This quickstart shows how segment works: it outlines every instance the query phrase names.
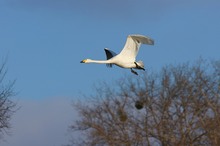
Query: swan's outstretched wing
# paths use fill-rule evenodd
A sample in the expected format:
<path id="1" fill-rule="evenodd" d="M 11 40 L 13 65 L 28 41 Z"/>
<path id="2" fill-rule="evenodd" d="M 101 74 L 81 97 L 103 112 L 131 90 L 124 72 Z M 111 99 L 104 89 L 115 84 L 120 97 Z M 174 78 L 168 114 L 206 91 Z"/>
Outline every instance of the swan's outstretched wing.
<path id="1" fill-rule="evenodd" d="M 121 52 L 120 55 L 121 55 L 127 58 L 128 59 L 136 60 L 135 59 L 138 53 L 140 45 L 143 44 L 155 45 L 154 44 L 154 40 L 151 39 L 151 38 L 141 35 L 129 35 L 127 38 L 127 40 L 124 47 Z"/>
<path id="2" fill-rule="evenodd" d="M 117 55 L 116 53 L 106 48 L 104 49 L 106 54 L 107 60 L 112 58 L 113 57 Z M 112 67 L 112 64 L 106 64 L 107 67 Z"/>

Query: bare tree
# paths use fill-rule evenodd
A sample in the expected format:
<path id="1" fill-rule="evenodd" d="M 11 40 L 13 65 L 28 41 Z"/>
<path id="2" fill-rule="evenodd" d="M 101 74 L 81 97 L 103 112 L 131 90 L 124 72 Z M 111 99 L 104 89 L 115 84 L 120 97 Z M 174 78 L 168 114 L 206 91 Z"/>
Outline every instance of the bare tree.
<path id="1" fill-rule="evenodd" d="M 14 81 L 12 82 L 5 83 L 5 78 L 7 71 L 5 67 L 6 64 L 4 62 L 0 67 L 0 134 L 1 138 L 4 134 L 8 134 L 8 131 L 10 127 L 10 120 L 12 115 L 15 111 L 15 108 L 16 104 L 9 98 L 12 97 L 14 94 L 13 89 Z"/>
<path id="2" fill-rule="evenodd" d="M 197 61 L 194 65 L 186 64 L 175 66 L 168 66 L 163 68 L 159 74 L 147 73 L 139 78 L 132 78 L 126 77 L 118 82 L 113 86 L 109 84 L 102 84 L 97 90 L 96 95 L 88 98 L 86 102 L 75 103 L 74 105 L 79 115 L 79 119 L 70 127 L 75 132 L 80 132 L 81 138 L 73 139 L 71 144 L 84 145 L 105 145 L 144 146 L 149 145 L 168 146 L 185 145 L 189 146 L 196 145 L 220 145 L 220 69 L 220 62 L 216 61 L 211 64 L 204 61 Z"/>

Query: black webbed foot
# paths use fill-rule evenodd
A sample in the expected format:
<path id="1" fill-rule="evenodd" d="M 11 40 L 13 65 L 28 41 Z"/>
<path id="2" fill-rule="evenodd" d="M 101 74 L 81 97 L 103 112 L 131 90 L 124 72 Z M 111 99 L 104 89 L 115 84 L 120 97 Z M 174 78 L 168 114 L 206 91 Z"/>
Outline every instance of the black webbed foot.
<path id="1" fill-rule="evenodd" d="M 131 72 L 135 74 L 136 75 L 138 75 L 138 73 L 131 68 Z"/>
<path id="2" fill-rule="evenodd" d="M 134 62 L 136 66 L 137 69 L 141 69 L 145 71 L 145 69 L 137 64 L 137 62 Z"/>

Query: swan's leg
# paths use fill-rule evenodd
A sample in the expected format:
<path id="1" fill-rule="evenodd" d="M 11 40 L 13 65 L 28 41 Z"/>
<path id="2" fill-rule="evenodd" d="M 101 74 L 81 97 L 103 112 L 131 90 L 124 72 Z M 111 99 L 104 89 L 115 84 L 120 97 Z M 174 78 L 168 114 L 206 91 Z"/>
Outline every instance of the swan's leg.
<path id="1" fill-rule="evenodd" d="M 136 75 L 138 75 L 138 73 L 131 68 L 131 72 L 135 74 Z"/>
<path id="2" fill-rule="evenodd" d="M 137 64 L 138 63 L 134 62 L 136 66 L 137 69 L 141 69 L 145 71 L 145 69 Z"/>

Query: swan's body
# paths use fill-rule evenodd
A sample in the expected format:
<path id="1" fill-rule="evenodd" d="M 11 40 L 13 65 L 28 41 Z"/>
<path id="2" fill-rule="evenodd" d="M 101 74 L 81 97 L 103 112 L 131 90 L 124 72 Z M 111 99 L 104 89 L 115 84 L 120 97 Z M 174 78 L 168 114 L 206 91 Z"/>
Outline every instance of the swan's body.
<path id="1" fill-rule="evenodd" d="M 105 64 L 109 67 L 112 67 L 112 64 L 116 65 L 123 68 L 130 68 L 132 73 L 136 74 L 137 76 L 137 72 L 134 71 L 133 68 L 136 69 L 141 69 L 145 70 L 144 67 L 144 63 L 141 61 L 136 62 L 136 57 L 137 55 L 141 44 L 145 44 L 154 45 L 154 41 L 150 38 L 142 35 L 129 35 L 127 38 L 127 40 L 124 47 L 120 53 L 119 54 L 113 53 L 115 52 L 108 50 L 106 47 L 105 49 L 107 60 L 99 60 L 85 59 L 80 62 L 83 63 L 94 63 Z"/>

